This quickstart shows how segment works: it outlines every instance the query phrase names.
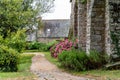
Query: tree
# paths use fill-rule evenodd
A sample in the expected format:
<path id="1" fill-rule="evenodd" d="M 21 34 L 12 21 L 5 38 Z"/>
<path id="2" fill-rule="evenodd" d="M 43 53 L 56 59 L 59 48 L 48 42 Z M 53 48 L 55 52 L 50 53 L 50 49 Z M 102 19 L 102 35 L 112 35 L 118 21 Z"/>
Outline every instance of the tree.
<path id="1" fill-rule="evenodd" d="M 37 17 L 44 13 L 49 12 L 53 6 L 53 1 L 55 0 L 0 0 L 0 34 L 1 34 L 5 37 L 6 37 L 8 32 L 15 32 L 19 29 L 22 29 L 26 27 L 27 26 L 34 26 L 32 25 L 36 24 L 37 21 Z"/>

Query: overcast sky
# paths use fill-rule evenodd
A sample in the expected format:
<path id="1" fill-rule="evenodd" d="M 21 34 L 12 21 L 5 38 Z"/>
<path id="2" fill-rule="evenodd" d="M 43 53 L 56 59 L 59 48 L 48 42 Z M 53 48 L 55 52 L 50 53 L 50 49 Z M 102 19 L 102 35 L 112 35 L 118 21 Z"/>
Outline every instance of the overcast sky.
<path id="1" fill-rule="evenodd" d="M 71 7 L 71 5 L 70 0 L 55 0 L 54 4 L 55 4 L 53 12 L 51 13 L 44 14 L 42 17 L 44 19 L 70 19 Z"/>

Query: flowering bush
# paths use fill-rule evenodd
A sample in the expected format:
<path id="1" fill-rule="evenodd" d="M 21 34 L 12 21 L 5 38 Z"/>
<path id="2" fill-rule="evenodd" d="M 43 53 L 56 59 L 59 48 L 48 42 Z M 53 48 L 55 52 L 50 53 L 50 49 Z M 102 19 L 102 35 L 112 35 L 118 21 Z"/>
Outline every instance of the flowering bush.
<path id="1" fill-rule="evenodd" d="M 59 43 L 54 45 L 54 46 L 50 48 L 51 56 L 56 58 L 60 52 L 61 54 L 62 52 L 62 51 L 66 50 L 67 51 L 72 49 L 72 47 L 76 47 L 78 41 L 77 40 L 74 42 L 71 41 L 67 39 L 60 41 Z"/>

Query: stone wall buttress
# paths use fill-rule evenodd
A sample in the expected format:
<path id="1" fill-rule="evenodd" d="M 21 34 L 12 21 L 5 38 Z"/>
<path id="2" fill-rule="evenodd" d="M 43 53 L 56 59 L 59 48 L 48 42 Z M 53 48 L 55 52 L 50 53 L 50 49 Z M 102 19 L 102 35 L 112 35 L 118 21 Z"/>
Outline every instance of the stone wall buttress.
<path id="1" fill-rule="evenodd" d="M 105 52 L 105 0 L 95 0 L 92 13 L 91 26 L 91 32 L 90 36 L 91 40 L 90 38 L 91 42 L 90 43 L 90 47 L 91 49 L 89 50 L 96 50 L 100 52 Z"/>
<path id="2" fill-rule="evenodd" d="M 79 42 L 78 47 L 84 50 L 86 50 L 86 16 L 87 8 L 86 4 L 82 4 L 81 2 L 78 2 L 78 38 Z"/>
<path id="3" fill-rule="evenodd" d="M 105 18 L 106 18 L 106 22 L 105 26 L 106 24 L 105 33 L 105 53 L 109 54 L 108 55 L 112 54 L 111 51 L 111 45 L 110 41 L 111 43 L 110 35 L 110 31 L 109 18 L 110 20 L 109 15 L 110 17 L 109 8 L 109 0 L 106 0 L 106 7 L 105 5 L 106 9 Z"/>
<path id="4" fill-rule="evenodd" d="M 87 16 L 87 20 L 86 33 L 86 53 L 89 54 L 90 48 L 91 39 L 90 41 L 91 28 L 91 19 L 93 6 L 94 4 L 94 0 L 89 1 L 91 0 L 87 0 L 87 14 L 86 12 Z"/>

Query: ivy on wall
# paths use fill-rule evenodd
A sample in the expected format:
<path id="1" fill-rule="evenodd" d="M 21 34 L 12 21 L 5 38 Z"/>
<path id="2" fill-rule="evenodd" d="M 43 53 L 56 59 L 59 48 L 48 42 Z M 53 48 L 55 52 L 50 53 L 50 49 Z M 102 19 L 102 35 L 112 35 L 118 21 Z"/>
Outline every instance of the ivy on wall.
<path id="1" fill-rule="evenodd" d="M 113 46 L 114 44 L 113 49 L 113 54 L 118 54 L 116 55 L 120 56 L 120 45 L 119 47 L 120 43 L 119 45 L 120 36 L 120 32 L 112 31 L 111 32 L 111 37 Z"/>
<path id="2" fill-rule="evenodd" d="M 80 3 L 84 4 L 88 1 L 86 0 L 76 0 L 76 2 L 82 2 Z"/>
<path id="3" fill-rule="evenodd" d="M 110 15 L 110 27 L 111 31 L 110 29 L 110 35 L 112 43 L 112 53 L 114 54 L 118 54 L 116 55 L 120 56 L 120 28 L 119 23 L 120 23 L 119 19 L 120 15 L 119 16 L 120 12 L 119 8 L 120 2 L 119 4 L 114 1 L 110 2 L 109 1 Z"/>
<path id="4" fill-rule="evenodd" d="M 85 2 L 86 4 L 87 0 L 80 0 L 80 2 L 84 4 Z"/>

